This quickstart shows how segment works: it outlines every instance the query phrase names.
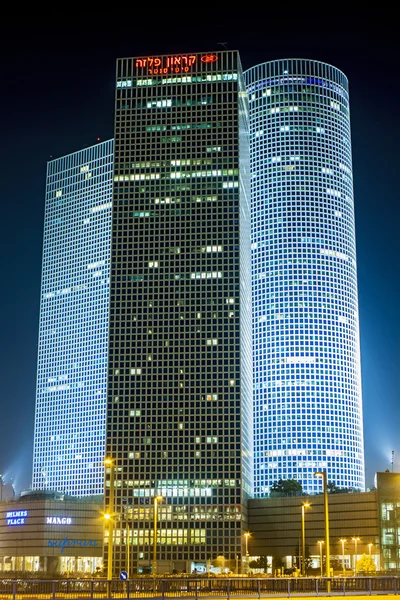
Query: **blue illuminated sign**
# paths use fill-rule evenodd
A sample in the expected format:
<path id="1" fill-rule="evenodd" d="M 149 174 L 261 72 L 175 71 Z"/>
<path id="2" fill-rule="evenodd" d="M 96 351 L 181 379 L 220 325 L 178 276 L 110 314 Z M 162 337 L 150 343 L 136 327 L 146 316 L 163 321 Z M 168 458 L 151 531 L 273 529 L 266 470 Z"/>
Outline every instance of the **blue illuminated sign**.
<path id="1" fill-rule="evenodd" d="M 63 553 L 65 547 L 98 547 L 97 540 L 70 540 L 66 538 L 58 540 L 48 540 L 48 547 L 61 547 L 60 553 Z"/>
<path id="2" fill-rule="evenodd" d="M 26 510 L 20 510 L 18 511 L 8 511 L 6 514 L 6 524 L 9 525 L 20 525 L 25 524 L 25 519 L 28 515 L 28 511 Z"/>
<path id="3" fill-rule="evenodd" d="M 72 524 L 72 519 L 69 517 L 47 517 L 47 524 L 51 524 L 56 525 L 56 524 L 63 525 L 68 525 Z"/>

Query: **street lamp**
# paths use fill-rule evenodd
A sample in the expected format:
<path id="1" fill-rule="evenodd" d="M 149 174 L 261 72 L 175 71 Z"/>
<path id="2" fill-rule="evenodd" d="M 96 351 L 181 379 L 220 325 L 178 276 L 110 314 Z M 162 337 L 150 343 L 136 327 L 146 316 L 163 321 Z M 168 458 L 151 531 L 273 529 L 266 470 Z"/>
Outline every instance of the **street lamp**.
<path id="1" fill-rule="evenodd" d="M 323 482 L 324 504 L 325 530 L 326 556 L 326 576 L 330 578 L 330 551 L 329 528 L 329 517 L 328 502 L 327 479 L 327 475 L 326 471 L 314 472 L 314 476 L 318 477 L 322 477 Z"/>
<path id="2" fill-rule="evenodd" d="M 318 541 L 320 552 L 320 575 L 322 578 L 323 574 L 323 561 L 322 550 L 322 546 L 324 543 L 324 541 Z"/>
<path id="3" fill-rule="evenodd" d="M 345 553 L 344 545 L 347 541 L 347 539 L 340 538 L 342 539 L 338 540 L 341 542 L 342 550 L 342 565 L 343 575 L 345 575 L 345 560 L 344 551 Z"/>
<path id="4" fill-rule="evenodd" d="M 109 469 L 110 475 L 110 486 L 108 507 L 106 512 L 105 512 L 104 516 L 107 521 L 108 529 L 108 550 L 107 573 L 107 579 L 112 581 L 113 569 L 113 544 L 114 522 L 113 515 L 114 517 L 114 473 L 115 467 L 114 460 L 110 458 L 106 458 L 104 461 L 105 470 L 105 474 L 107 473 L 107 469 Z M 106 475 L 105 480 L 106 482 Z"/>
<path id="5" fill-rule="evenodd" d="M 154 497 L 153 522 L 153 563 L 152 568 L 153 572 L 153 576 L 156 577 L 157 571 L 157 529 L 158 507 L 158 503 L 162 501 L 163 497 L 159 495 L 155 496 Z"/>
<path id="6" fill-rule="evenodd" d="M 113 530 L 114 526 L 113 519 L 110 513 L 104 511 L 103 516 L 105 529 L 107 530 L 108 534 L 108 552 L 107 575 L 107 579 L 110 579 L 110 571 L 111 573 L 111 579 L 112 577 L 112 568 L 109 567 L 110 563 L 110 552 L 112 558 L 112 546 L 110 551 L 110 539 L 111 541 L 111 546 L 113 545 L 111 536 L 113 536 Z"/>
<path id="7" fill-rule="evenodd" d="M 248 573 L 249 561 L 248 542 L 248 538 L 249 538 L 251 534 L 249 532 L 245 532 L 244 535 L 245 539 L 245 543 L 246 561 L 246 573 Z"/>
<path id="8" fill-rule="evenodd" d="M 301 571 L 303 576 L 307 575 L 306 574 L 305 555 L 305 509 L 310 507 L 311 506 L 309 503 L 305 502 L 306 503 L 303 503 L 301 508 L 302 526 L 302 560 L 301 567 L 302 567 Z"/>
<path id="9" fill-rule="evenodd" d="M 354 542 L 354 574 L 356 577 L 357 571 L 357 542 L 360 541 L 360 537 L 353 537 L 352 539 Z"/>
<path id="10" fill-rule="evenodd" d="M 126 559 L 126 570 L 129 575 L 130 569 L 130 529 L 128 517 L 126 513 L 126 509 L 124 510 L 123 516 L 125 520 L 125 537 Z"/>

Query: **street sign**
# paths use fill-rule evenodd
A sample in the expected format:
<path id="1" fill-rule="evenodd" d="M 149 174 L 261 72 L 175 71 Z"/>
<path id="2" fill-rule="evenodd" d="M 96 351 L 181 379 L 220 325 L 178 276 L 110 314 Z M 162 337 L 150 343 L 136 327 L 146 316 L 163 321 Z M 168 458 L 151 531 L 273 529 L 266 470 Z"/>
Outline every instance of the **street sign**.
<path id="1" fill-rule="evenodd" d="M 128 579 L 128 573 L 125 571 L 121 571 L 120 574 L 120 580 L 124 581 Z"/>

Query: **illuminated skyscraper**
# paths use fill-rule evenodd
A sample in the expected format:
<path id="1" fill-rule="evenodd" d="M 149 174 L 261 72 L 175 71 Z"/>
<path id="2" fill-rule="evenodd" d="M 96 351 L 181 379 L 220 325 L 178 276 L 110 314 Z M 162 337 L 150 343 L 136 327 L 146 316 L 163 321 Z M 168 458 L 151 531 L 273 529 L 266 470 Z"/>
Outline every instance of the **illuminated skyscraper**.
<path id="1" fill-rule="evenodd" d="M 255 66 L 244 73 L 249 97 L 252 215 L 254 406 L 255 497 L 263 497 L 279 479 L 297 479 L 307 493 L 321 492 L 321 480 L 313 476 L 316 470 L 326 470 L 328 480 L 343 488 L 364 489 L 364 462 L 356 257 L 348 83 L 343 73 L 329 65 L 309 60 L 292 59 L 270 62 Z"/>
<path id="2" fill-rule="evenodd" d="M 47 170 L 39 333 L 32 489 L 55 490 L 78 496 L 102 494 L 104 489 L 104 471 L 108 321 L 113 150 L 112 140 L 49 162 Z"/>
<path id="3" fill-rule="evenodd" d="M 156 556 L 160 570 L 205 568 L 207 561 L 223 555 L 232 570 L 243 554 L 246 519 L 245 499 L 252 494 L 253 476 L 251 370 L 251 272 L 247 97 L 238 52 L 225 52 L 119 59 L 117 65 L 115 120 L 115 162 L 111 259 L 109 363 L 106 441 L 107 456 L 115 460 L 115 512 L 128 518 L 132 524 L 130 535 L 132 568 L 152 566 L 154 549 L 153 508 L 156 494 L 164 498 L 158 505 Z M 124 518 L 116 524 L 113 565 L 116 573 L 125 565 Z M 106 504 L 110 497 L 110 469 L 106 479 Z"/>

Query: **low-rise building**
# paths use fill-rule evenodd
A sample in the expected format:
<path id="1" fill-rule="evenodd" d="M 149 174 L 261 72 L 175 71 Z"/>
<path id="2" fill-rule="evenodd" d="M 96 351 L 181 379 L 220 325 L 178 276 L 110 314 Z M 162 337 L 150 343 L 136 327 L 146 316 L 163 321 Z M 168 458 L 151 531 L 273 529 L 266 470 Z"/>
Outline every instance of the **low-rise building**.
<path id="1" fill-rule="evenodd" d="M 95 574 L 103 565 L 104 526 L 103 513 L 103 497 L 76 498 L 53 492 L 37 492 L 25 492 L 18 498 L 0 502 L 0 571 L 43 572 L 50 574 Z M 400 573 L 400 473 L 376 473 L 376 489 L 366 492 L 328 493 L 328 516 L 331 566 L 354 572 L 357 561 L 363 554 L 371 555 L 378 572 Z M 270 573 L 276 574 L 273 564 L 276 559 L 286 568 L 299 567 L 303 543 L 303 512 L 304 516 L 304 542 L 307 556 L 319 573 L 321 555 L 325 556 L 325 515 L 323 495 L 301 495 L 248 500 L 249 531 L 244 543 L 249 555 L 237 558 L 236 570 L 247 570 L 248 564 L 257 557 L 266 557 Z M 115 521 L 113 544 L 116 551 L 130 539 L 132 546 L 138 544 L 133 523 L 120 518 Z M 130 576 L 142 571 L 145 563 L 151 571 L 152 545 L 151 541 L 144 550 L 144 558 L 134 564 L 131 553 Z M 174 566 L 159 562 L 159 573 L 173 570 Z M 149 529 L 152 529 L 152 512 L 149 510 Z M 196 569 L 200 573 L 202 565 L 196 565 Z M 217 558 L 210 555 L 210 563 Z M 302 510 L 303 503 L 310 506 Z M 188 555 L 187 564 L 192 564 Z"/>
<path id="2" fill-rule="evenodd" d="M 377 489 L 379 517 L 379 543 L 382 560 L 382 566 L 385 571 L 400 573 L 400 473 L 385 473 L 376 473 L 375 485 Z"/>
<path id="3" fill-rule="evenodd" d="M 284 567 L 289 568 L 300 564 L 299 554 L 302 547 L 302 504 L 309 504 L 304 515 L 306 556 L 314 557 L 319 565 L 320 547 L 319 541 L 325 544 L 324 495 L 275 497 L 249 500 L 249 526 L 251 534 L 248 543 L 250 556 L 267 556 L 271 565 L 273 559 L 280 559 Z M 330 555 L 342 562 L 342 550 L 347 568 L 353 568 L 356 554 L 359 558 L 365 551 L 369 552 L 368 543 L 372 543 L 375 560 L 379 560 L 379 528 L 377 492 L 329 494 L 328 504 Z M 341 539 L 347 540 L 343 549 Z M 352 538 L 359 538 L 356 546 Z"/>
<path id="4" fill-rule="evenodd" d="M 103 521 L 102 517 L 103 497 L 76 498 L 53 492 L 37 492 L 22 493 L 18 499 L 0 503 L 0 570 L 28 572 L 42 571 L 49 574 L 72 573 L 92 574 L 102 567 L 103 537 Z"/>
<path id="5" fill-rule="evenodd" d="M 342 565 L 354 571 L 356 561 L 364 554 L 372 556 L 378 571 L 393 572 L 400 572 L 400 473 L 376 473 L 374 491 L 345 493 L 328 493 L 328 511 L 330 554 L 333 564 Z M 268 562 L 272 565 L 273 559 L 279 559 L 287 569 L 300 564 L 299 554 L 302 547 L 302 504 L 310 505 L 304 512 L 304 531 L 306 555 L 314 559 L 314 564 L 319 564 L 322 544 L 322 554 L 325 555 L 325 526 L 324 495 L 318 495 L 274 497 L 248 500 L 248 508 L 250 536 L 248 540 L 249 556 L 263 556 L 268 558 Z"/>

